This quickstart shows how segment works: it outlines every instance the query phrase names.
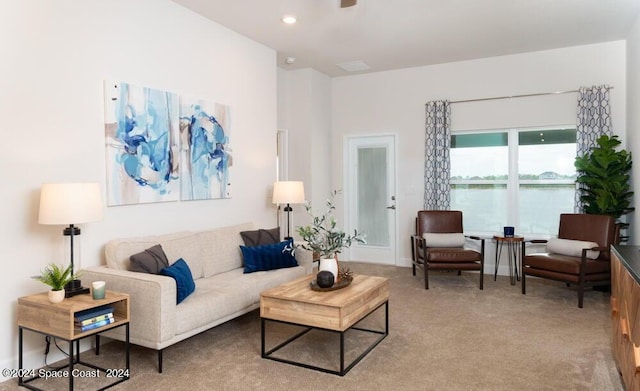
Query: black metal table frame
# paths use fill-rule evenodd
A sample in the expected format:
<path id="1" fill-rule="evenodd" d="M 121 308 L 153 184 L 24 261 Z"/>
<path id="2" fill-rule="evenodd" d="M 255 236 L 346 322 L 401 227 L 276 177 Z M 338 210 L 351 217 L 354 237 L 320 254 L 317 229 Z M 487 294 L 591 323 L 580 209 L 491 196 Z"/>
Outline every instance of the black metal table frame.
<path id="1" fill-rule="evenodd" d="M 496 252 L 494 274 L 494 280 L 496 282 L 499 263 L 501 256 L 503 247 L 506 243 L 507 249 L 508 261 L 510 280 L 511 285 L 515 285 L 516 281 L 520 281 L 520 278 L 518 266 L 519 261 L 518 258 L 520 256 L 521 250 L 520 246 L 524 246 L 524 242 L 522 241 L 503 240 L 495 239 L 496 243 Z M 515 267 L 515 273 L 513 272 Z"/>
<path id="2" fill-rule="evenodd" d="M 100 367 L 80 360 L 80 340 L 90 337 L 95 336 L 97 345 L 99 342 L 99 334 L 104 330 L 75 339 L 67 339 L 44 332 L 27 328 L 29 327 L 19 326 L 19 349 L 18 372 L 21 376 L 23 371 L 23 331 L 28 330 L 36 333 L 55 338 L 68 342 L 69 346 L 69 362 L 66 366 L 56 369 L 58 371 L 69 368 L 69 390 L 74 391 L 74 378 L 73 373 L 74 369 L 74 365 L 81 365 L 101 371 L 105 373 L 109 371 L 107 368 Z M 124 326 L 126 331 L 125 343 L 126 371 L 123 376 L 116 381 L 109 384 L 98 390 L 104 390 L 130 379 L 130 354 L 129 331 L 129 321 L 117 326 L 109 328 L 109 330 Z M 41 391 L 43 390 L 28 383 L 41 378 L 36 371 L 36 375 L 28 378 L 22 376 L 18 377 L 18 385 L 36 391 Z M 99 355 L 99 346 L 96 346 L 96 355 Z"/>
<path id="3" fill-rule="evenodd" d="M 298 366 L 336 375 L 344 376 L 388 335 L 389 331 L 389 319 L 388 300 L 373 309 L 352 326 L 343 331 L 339 331 L 325 328 L 304 325 L 285 321 L 263 318 L 261 316 L 261 357 L 263 358 Z M 313 329 L 322 330 L 340 334 L 340 371 L 335 370 L 294 361 L 273 356 L 272 354 L 276 352 L 285 346 L 301 337 Z M 350 329 L 377 334 L 381 336 L 375 341 L 362 353 L 356 358 L 345 368 L 344 345 L 345 333 Z M 301 327 L 305 327 L 305 329 L 284 341 L 268 351 L 266 351 L 266 330 L 265 323 L 267 320 L 273 322 L 288 324 Z M 383 304 L 385 307 L 385 327 L 384 331 L 367 329 L 356 327 L 358 323 L 362 321 L 378 310 Z"/>

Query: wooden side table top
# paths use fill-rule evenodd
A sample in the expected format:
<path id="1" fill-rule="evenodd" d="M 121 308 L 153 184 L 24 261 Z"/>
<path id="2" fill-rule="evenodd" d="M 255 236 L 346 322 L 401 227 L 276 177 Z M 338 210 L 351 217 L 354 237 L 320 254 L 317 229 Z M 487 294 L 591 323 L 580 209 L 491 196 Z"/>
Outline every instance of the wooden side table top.
<path id="1" fill-rule="evenodd" d="M 383 277 L 362 275 L 356 274 L 351 284 L 345 288 L 324 292 L 315 291 L 310 288 L 310 282 L 317 276 L 309 275 L 262 292 L 260 309 L 261 317 L 269 319 L 340 331 L 344 331 L 363 318 L 389 299 L 389 290 L 388 279 Z"/>
<path id="2" fill-rule="evenodd" d="M 523 242 L 525 237 L 521 236 L 515 235 L 512 237 L 508 237 L 501 235 L 495 235 L 494 234 L 493 239 L 500 242 Z"/>
<path id="3" fill-rule="evenodd" d="M 53 304 L 49 301 L 47 292 L 22 297 L 18 298 L 18 326 L 23 327 L 68 340 L 73 340 L 118 326 L 129 321 L 130 317 L 129 295 L 124 293 L 106 291 L 104 299 L 94 300 L 90 294 L 83 294 L 65 298 L 62 302 Z M 110 304 L 114 309 L 115 322 L 102 327 L 83 332 L 75 328 L 74 317 L 76 312 L 98 307 Z"/>

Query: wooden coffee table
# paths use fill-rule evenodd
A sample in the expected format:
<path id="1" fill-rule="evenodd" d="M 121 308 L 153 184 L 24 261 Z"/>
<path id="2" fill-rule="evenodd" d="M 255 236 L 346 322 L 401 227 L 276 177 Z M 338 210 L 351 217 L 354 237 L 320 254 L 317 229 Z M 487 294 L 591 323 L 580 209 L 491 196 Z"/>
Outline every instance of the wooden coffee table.
<path id="1" fill-rule="evenodd" d="M 389 287 L 387 278 L 373 276 L 355 275 L 351 284 L 345 288 L 323 292 L 314 291 L 310 287 L 310 282 L 315 279 L 315 275 L 309 275 L 262 292 L 260 304 L 261 326 L 261 354 L 264 358 L 338 375 L 343 376 L 387 336 L 389 327 L 388 312 Z M 314 329 L 321 329 L 337 333 L 340 337 L 340 370 L 335 370 L 272 356 L 275 352 Z M 372 344 L 345 368 L 345 351 L 344 347 L 345 333 L 350 329 L 381 335 Z M 266 320 L 300 326 L 306 326 L 303 330 L 266 352 L 266 329 L 265 324 Z M 385 330 L 373 330 L 355 327 L 358 323 L 384 305 L 385 309 Z"/>

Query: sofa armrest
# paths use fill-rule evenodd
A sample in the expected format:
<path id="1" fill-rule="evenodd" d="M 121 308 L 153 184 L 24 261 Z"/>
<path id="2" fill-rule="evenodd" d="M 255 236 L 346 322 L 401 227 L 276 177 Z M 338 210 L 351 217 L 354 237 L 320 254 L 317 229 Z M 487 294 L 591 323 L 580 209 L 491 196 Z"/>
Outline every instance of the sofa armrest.
<path id="1" fill-rule="evenodd" d="M 314 265 L 313 260 L 313 255 L 312 251 L 305 249 L 301 247 L 297 247 L 295 250 L 295 257 L 299 265 L 305 267 L 305 274 L 312 274 Z"/>
<path id="2" fill-rule="evenodd" d="M 130 339 L 132 343 L 151 348 L 158 349 L 163 347 L 162 343 L 173 338 L 176 332 L 176 298 L 177 294 L 175 280 L 166 276 L 128 271 L 110 268 L 106 266 L 98 266 L 83 269 L 81 277 L 84 286 L 90 286 L 93 281 L 105 281 L 107 290 L 130 294 Z M 113 333 L 114 338 L 124 340 L 124 332 L 117 328 Z"/>

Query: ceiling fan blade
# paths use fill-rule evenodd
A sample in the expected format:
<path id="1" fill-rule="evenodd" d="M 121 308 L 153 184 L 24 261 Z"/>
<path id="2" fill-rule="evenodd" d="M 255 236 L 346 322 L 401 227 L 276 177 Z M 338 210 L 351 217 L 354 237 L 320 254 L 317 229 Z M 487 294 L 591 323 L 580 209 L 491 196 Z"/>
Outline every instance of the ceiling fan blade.
<path id="1" fill-rule="evenodd" d="M 341 5 L 340 3 L 341 8 L 344 8 L 353 6 L 357 4 L 357 0 L 341 0 Z"/>

